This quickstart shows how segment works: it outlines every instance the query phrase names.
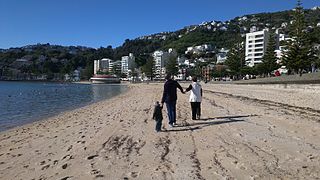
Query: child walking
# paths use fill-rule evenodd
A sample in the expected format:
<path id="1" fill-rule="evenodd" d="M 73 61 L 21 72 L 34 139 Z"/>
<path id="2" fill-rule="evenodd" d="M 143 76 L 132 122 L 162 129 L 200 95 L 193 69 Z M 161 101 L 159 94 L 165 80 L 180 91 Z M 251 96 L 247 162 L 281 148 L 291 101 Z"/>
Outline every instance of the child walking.
<path id="1" fill-rule="evenodd" d="M 161 130 L 162 122 L 163 118 L 162 113 L 162 108 L 164 107 L 160 106 L 159 101 L 156 101 L 154 107 L 153 118 L 156 122 L 156 129 L 155 127 L 156 132 L 160 132 Z"/>

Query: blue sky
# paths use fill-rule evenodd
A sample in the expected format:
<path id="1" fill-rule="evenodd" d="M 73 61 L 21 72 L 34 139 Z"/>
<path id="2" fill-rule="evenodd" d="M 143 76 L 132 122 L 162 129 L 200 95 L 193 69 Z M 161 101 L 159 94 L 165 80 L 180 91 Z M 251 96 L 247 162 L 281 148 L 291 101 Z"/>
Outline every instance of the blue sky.
<path id="1" fill-rule="evenodd" d="M 122 45 L 125 39 L 133 39 L 143 35 L 147 35 L 164 31 L 174 31 L 193 24 L 198 24 L 204 21 L 219 20 L 223 21 L 247 14 L 266 12 L 273 12 L 295 8 L 296 0 L 163 0 L 159 1 L 149 0 L 0 0 L 0 48 L 18 47 L 31 44 L 42 43 L 46 43 L 62 45 L 79 45 L 97 48 L 101 46 L 105 47 L 109 45 L 116 47 Z M 302 0 L 303 8 L 311 8 L 315 6 L 320 6 L 320 0 Z"/>

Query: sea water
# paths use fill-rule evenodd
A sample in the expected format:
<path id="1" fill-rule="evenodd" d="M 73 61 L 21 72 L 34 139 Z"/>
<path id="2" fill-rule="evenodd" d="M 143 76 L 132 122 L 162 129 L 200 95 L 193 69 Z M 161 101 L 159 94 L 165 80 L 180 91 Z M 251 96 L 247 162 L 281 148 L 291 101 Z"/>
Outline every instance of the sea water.
<path id="1" fill-rule="evenodd" d="M 128 88 L 124 85 L 100 84 L 85 84 L 63 83 L 33 82 L 16 82 L 0 81 L 0 131 L 36 121 L 55 115 L 62 112 L 74 109 L 96 102 L 116 96 L 123 92 Z"/>

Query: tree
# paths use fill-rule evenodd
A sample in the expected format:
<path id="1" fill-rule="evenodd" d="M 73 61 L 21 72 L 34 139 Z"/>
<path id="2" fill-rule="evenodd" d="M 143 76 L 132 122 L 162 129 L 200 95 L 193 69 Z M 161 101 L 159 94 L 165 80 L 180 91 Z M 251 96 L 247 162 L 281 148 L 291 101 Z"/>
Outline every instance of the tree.
<path id="1" fill-rule="evenodd" d="M 141 67 L 142 72 L 144 72 L 146 76 L 150 78 L 152 81 L 155 73 L 154 70 L 155 70 L 154 65 L 154 61 L 152 57 L 150 56 L 146 59 L 146 63 Z"/>
<path id="2" fill-rule="evenodd" d="M 238 77 L 240 75 L 241 77 L 241 70 L 245 65 L 245 57 L 244 47 L 243 43 L 236 43 L 232 49 L 227 53 L 227 59 L 225 62 L 226 66 L 227 65 L 231 72 L 231 75 L 234 75 Z"/>
<path id="3" fill-rule="evenodd" d="M 297 5 L 294 12 L 292 25 L 290 29 L 290 34 L 293 38 L 293 40 L 289 42 L 288 43 L 288 50 L 285 54 L 283 59 L 283 63 L 289 70 L 300 74 L 300 76 L 302 75 L 303 71 L 311 66 L 311 62 L 313 61 L 315 56 L 313 54 L 312 48 L 308 38 L 308 35 L 305 29 L 306 29 L 305 18 L 302 6 L 301 7 L 301 2 L 302 1 L 298 0 Z"/>
<path id="4" fill-rule="evenodd" d="M 178 73 L 178 69 L 179 71 L 177 62 L 176 57 L 177 56 L 170 56 L 168 61 L 166 65 L 166 72 L 171 74 L 173 75 L 177 75 Z"/>
<path id="5" fill-rule="evenodd" d="M 82 74 L 81 72 L 81 76 L 83 76 L 80 78 L 88 80 L 93 76 L 93 62 L 91 62 L 87 64 L 83 72 Z"/>
<path id="6" fill-rule="evenodd" d="M 260 69 L 263 71 L 258 73 L 269 74 L 273 71 L 279 68 L 277 61 L 276 52 L 275 54 L 276 47 L 275 34 L 272 32 L 271 32 L 266 52 L 265 53 L 262 60 L 262 64 L 258 65 L 263 67 Z"/>
<path id="7" fill-rule="evenodd" d="M 144 65 L 144 63 L 145 65 L 147 61 L 150 57 L 150 55 L 148 54 L 141 54 L 135 57 L 135 62 L 138 68 L 139 67 L 140 67 Z"/>

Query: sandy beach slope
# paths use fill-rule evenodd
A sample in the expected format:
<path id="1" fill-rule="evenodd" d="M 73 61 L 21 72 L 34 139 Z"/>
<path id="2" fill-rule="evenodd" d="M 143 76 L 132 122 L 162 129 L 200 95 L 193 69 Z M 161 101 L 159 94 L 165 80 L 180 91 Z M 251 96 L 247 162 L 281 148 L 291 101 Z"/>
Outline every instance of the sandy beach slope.
<path id="1" fill-rule="evenodd" d="M 23 126 L 0 133 L 0 179 L 6 180 L 15 179 L 59 179 L 63 180 L 76 179 L 207 179 L 318 179 L 320 175 L 320 93 L 319 86 L 244 85 L 203 84 L 204 94 L 202 105 L 202 120 L 191 120 L 190 107 L 188 100 L 189 94 L 178 93 L 177 116 L 178 127 L 168 129 L 166 110 L 164 110 L 163 132 L 156 133 L 154 129 L 156 123 L 152 120 L 153 102 L 161 99 L 163 84 L 139 84 L 130 86 L 129 91 L 114 98 L 71 111 L 43 121 Z M 181 84 L 186 88 L 189 84 Z"/>

